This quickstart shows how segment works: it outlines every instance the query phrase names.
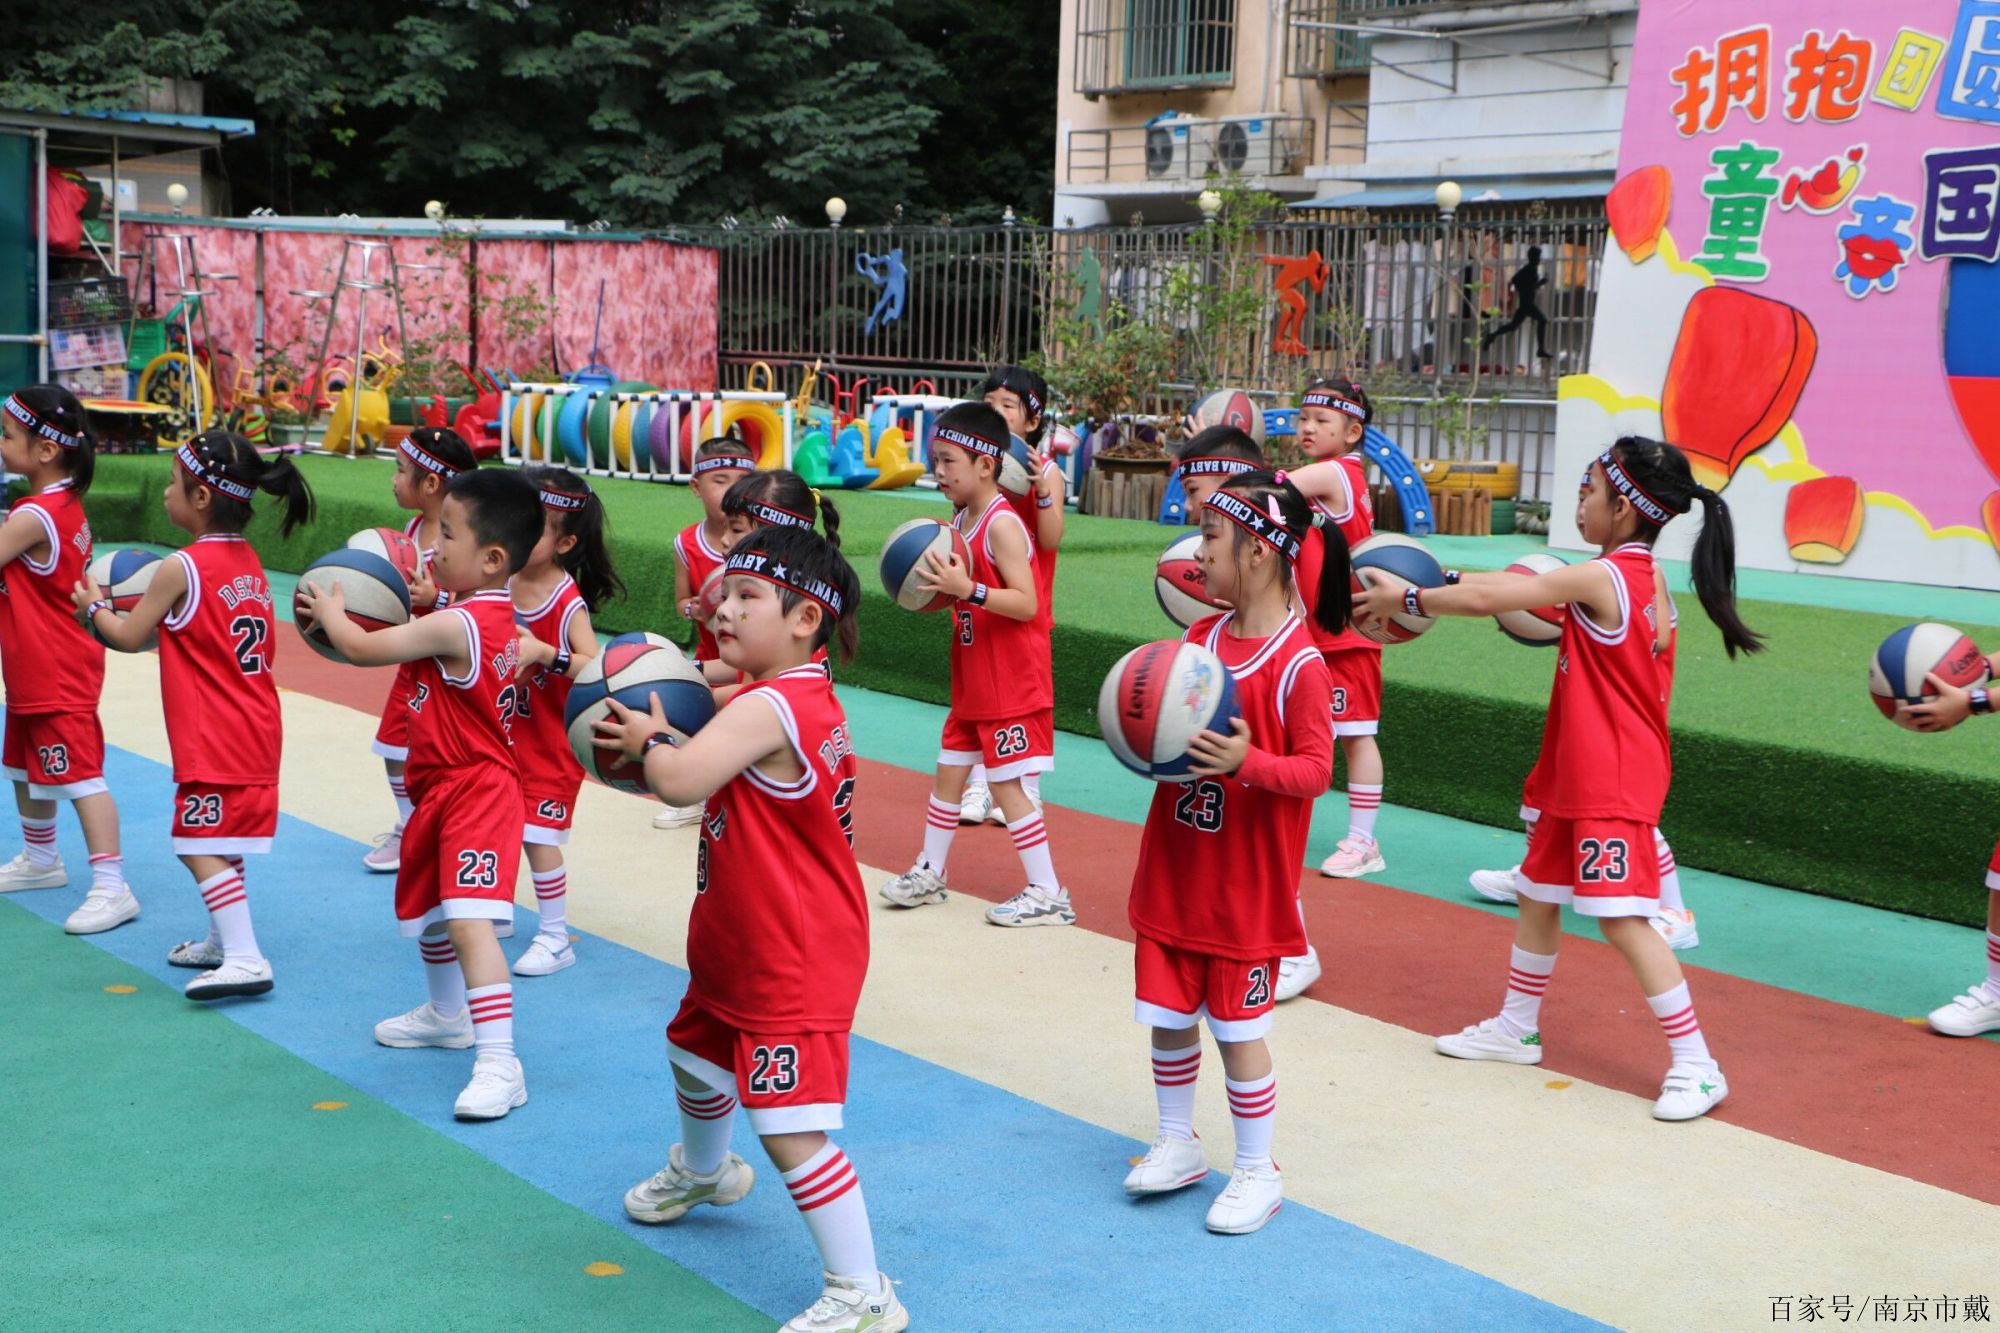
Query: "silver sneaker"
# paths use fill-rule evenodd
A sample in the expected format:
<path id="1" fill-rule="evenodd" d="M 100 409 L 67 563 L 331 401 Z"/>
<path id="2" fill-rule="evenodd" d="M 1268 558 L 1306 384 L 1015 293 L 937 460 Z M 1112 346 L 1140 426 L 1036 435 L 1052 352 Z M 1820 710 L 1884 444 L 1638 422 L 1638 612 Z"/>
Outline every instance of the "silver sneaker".
<path id="1" fill-rule="evenodd" d="M 697 1176 L 685 1168 L 682 1145 L 676 1143 L 670 1150 L 668 1164 L 650 1178 L 632 1187 L 624 1196 L 624 1209 L 631 1220 L 652 1226 L 676 1221 L 698 1205 L 728 1206 L 746 1197 L 754 1184 L 755 1172 L 740 1155 L 728 1153 L 721 1167 L 709 1177 Z"/>
<path id="2" fill-rule="evenodd" d="M 190 980 L 184 988 L 184 995 L 191 1000 L 203 1001 L 239 996 L 253 996 L 267 993 L 274 988 L 273 971 L 268 961 L 260 959 L 253 962 L 225 960 L 221 965 Z"/>
<path id="3" fill-rule="evenodd" d="M 931 903 L 941 903 L 947 899 L 948 893 L 944 879 L 926 866 L 920 864 L 882 886 L 878 893 L 888 902 L 898 907 L 912 908 Z"/>
<path id="4" fill-rule="evenodd" d="M 205 940 L 184 941 L 169 952 L 167 960 L 171 966 L 201 970 L 209 970 L 219 967 L 224 960 L 220 944 Z"/>
<path id="5" fill-rule="evenodd" d="M 988 910 L 986 917 L 989 923 L 1009 927 L 1072 925 L 1077 920 L 1066 889 L 1051 889 L 1039 885 L 1030 885 L 1020 893 Z"/>
<path id="6" fill-rule="evenodd" d="M 59 858 L 51 866 L 35 866 L 25 850 L 0 868 L 0 893 L 65 886 L 68 882 L 67 872 Z"/>

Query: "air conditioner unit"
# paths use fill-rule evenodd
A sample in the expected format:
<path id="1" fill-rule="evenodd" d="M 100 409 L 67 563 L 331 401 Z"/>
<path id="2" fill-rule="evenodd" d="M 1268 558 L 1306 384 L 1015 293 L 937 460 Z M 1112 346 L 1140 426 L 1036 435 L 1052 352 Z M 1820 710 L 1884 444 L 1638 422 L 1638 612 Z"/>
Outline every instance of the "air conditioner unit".
<path id="1" fill-rule="evenodd" d="M 1215 168 L 1224 173 L 1251 176 L 1279 176 L 1295 174 L 1294 159 L 1297 155 L 1297 144 L 1292 131 L 1296 122 L 1263 116 L 1218 117 L 1209 132 Z"/>
<path id="2" fill-rule="evenodd" d="M 1173 115 L 1156 118 L 1146 126 L 1145 157 L 1147 179 L 1190 179 L 1202 173 L 1196 170 L 1191 149 L 1192 139 L 1188 127 L 1198 120 L 1193 117 Z"/>

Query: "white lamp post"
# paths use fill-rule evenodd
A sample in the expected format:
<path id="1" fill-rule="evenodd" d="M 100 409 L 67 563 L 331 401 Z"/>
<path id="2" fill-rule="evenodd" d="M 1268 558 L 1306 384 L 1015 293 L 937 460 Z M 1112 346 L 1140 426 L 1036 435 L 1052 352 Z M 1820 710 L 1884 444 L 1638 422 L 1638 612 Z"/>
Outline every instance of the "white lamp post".
<path id="1" fill-rule="evenodd" d="M 175 181 L 167 187 L 166 195 L 175 216 L 180 216 L 189 197 L 189 190 L 182 182 Z"/>
<path id="2" fill-rule="evenodd" d="M 839 228 L 848 211 L 847 202 L 839 196 L 829 197 L 824 206 L 826 216 L 831 227 L 835 229 Z"/>

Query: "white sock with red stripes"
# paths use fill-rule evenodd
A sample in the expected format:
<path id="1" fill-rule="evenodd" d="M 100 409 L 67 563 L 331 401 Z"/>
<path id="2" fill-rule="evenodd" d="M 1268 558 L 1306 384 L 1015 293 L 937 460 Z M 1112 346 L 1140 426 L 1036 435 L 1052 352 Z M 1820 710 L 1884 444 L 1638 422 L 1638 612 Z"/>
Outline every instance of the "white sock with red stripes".
<path id="1" fill-rule="evenodd" d="M 1191 1140 L 1196 1138 L 1192 1123 L 1202 1050 L 1198 1043 L 1184 1048 L 1167 1050 L 1155 1046 L 1151 1049 L 1152 1069 L 1158 1107 L 1160 1134 Z"/>
<path id="2" fill-rule="evenodd" d="M 1274 1072 L 1260 1079 L 1244 1082 L 1224 1078 L 1235 1134 L 1235 1169 L 1243 1169 L 1273 1166 L 1270 1151 L 1273 1134 L 1276 1093 Z"/>
<path id="3" fill-rule="evenodd" d="M 1672 850 L 1663 835 L 1656 829 L 1655 833 L 1660 887 L 1659 899 L 1662 909 L 1680 911 L 1686 910 L 1676 863 Z"/>
<path id="4" fill-rule="evenodd" d="M 401 831 L 413 812 L 415 806 L 408 795 L 405 778 L 399 775 L 388 777 L 388 783 L 398 811 L 397 831 Z"/>
<path id="5" fill-rule="evenodd" d="M 1023 865 L 1028 883 L 1042 886 L 1052 891 L 1061 889 L 1062 885 L 1056 876 L 1043 817 L 1039 811 L 1034 811 L 1017 822 L 1008 825 L 1008 831 Z"/>
<path id="6" fill-rule="evenodd" d="M 1382 800 L 1383 784 L 1350 784 L 1347 789 L 1350 809 L 1350 825 L 1348 837 L 1374 841 L 1374 829 Z"/>
<path id="7" fill-rule="evenodd" d="M 1688 985 L 1685 981 L 1659 996 L 1648 997 L 1648 1002 L 1669 1042 L 1672 1063 L 1701 1065 L 1713 1068 L 1719 1067 L 1710 1054 L 1696 1017 Z"/>
<path id="8" fill-rule="evenodd" d="M 473 1024 L 476 1053 L 481 1056 L 490 1054 L 514 1058 L 512 998 L 513 988 L 509 982 L 469 989 L 465 993 Z"/>
<path id="9" fill-rule="evenodd" d="M 1537 955 L 1515 946 L 1511 948 L 1509 978 L 1502 1009 L 1497 1021 L 1500 1031 L 1511 1038 L 1522 1039 L 1538 1031 L 1540 1007 L 1558 955 Z"/>
<path id="10" fill-rule="evenodd" d="M 822 1256 L 822 1269 L 876 1296 L 882 1292 L 871 1229 L 858 1177 L 843 1151 L 830 1140 L 817 1154 L 782 1176 Z"/>
<path id="11" fill-rule="evenodd" d="M 694 1175 L 705 1177 L 714 1175 L 724 1163 L 730 1146 L 737 1100 L 732 1093 L 705 1086 L 698 1092 L 690 1092 L 676 1079 L 676 1092 L 681 1120 L 682 1165 Z"/>
<path id="12" fill-rule="evenodd" d="M 197 885 L 210 916 L 210 939 L 219 941 L 225 962 L 256 962 L 262 957 L 255 937 L 244 878 L 238 869 L 230 868 L 201 881 Z"/>
<path id="13" fill-rule="evenodd" d="M 540 918 L 538 933 L 567 941 L 566 914 L 566 867 L 558 866 L 552 870 L 531 872 Z"/>
<path id="14" fill-rule="evenodd" d="M 426 935 L 418 938 L 431 1005 L 440 1016 L 448 1019 L 456 1016 L 465 1007 L 466 991 L 463 974 L 453 944 L 447 935 Z"/>
<path id="15" fill-rule="evenodd" d="M 126 888 L 122 856 L 114 853 L 102 853 L 89 856 L 89 862 L 92 874 L 92 891 L 124 892 Z"/>
<path id="16" fill-rule="evenodd" d="M 922 855 L 919 864 L 927 867 L 939 876 L 943 876 L 951 845 L 959 826 L 959 807 L 954 804 L 946 804 L 934 794 L 929 798 Z"/>
<path id="17" fill-rule="evenodd" d="M 1985 987 L 1994 1000 L 2000 1001 L 2000 935 L 1988 930 L 1985 937 L 1987 964 L 1987 975 Z"/>
<path id="18" fill-rule="evenodd" d="M 52 817 L 46 820 L 35 820 L 22 815 L 21 821 L 25 850 L 30 865 L 41 870 L 51 867 L 59 860 L 56 842 L 56 820 Z"/>

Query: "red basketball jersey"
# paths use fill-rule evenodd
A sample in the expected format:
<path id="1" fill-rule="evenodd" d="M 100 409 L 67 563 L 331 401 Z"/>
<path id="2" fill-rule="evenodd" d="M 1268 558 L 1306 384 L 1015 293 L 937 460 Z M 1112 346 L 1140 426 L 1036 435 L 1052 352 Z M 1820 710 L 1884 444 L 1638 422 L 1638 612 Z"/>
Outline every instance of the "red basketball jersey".
<path id="1" fill-rule="evenodd" d="M 1043 547 L 1038 538 L 1039 501 L 1032 486 L 1026 495 L 1019 497 L 1003 492 L 1009 505 L 1033 539 L 1033 569 L 1038 605 L 1035 621 L 1046 632 L 1053 632 L 1053 587 L 1058 551 L 1054 546 Z M 1048 677 L 1049 698 L 1053 697 L 1052 655 L 1043 661 Z M 1053 461 L 1045 459 L 1040 477 L 1045 477 L 1056 469 Z"/>
<path id="2" fill-rule="evenodd" d="M 1312 618 L 1317 606 L 1324 554 L 1323 535 L 1317 529 L 1307 535 L 1294 571 L 1310 633 L 1323 652 L 1356 649 L 1379 651 L 1381 646 L 1348 627 L 1336 635 L 1326 631 Z M 1313 501 L 1314 508 L 1339 530 L 1351 548 L 1373 535 L 1372 502 L 1364 475 L 1363 460 L 1359 454 L 1348 454 L 1333 460 L 1341 465 L 1347 477 L 1351 500 L 1345 512 L 1338 512 L 1320 500 Z"/>
<path id="3" fill-rule="evenodd" d="M 72 587 L 82 579 L 91 556 L 92 536 L 81 501 L 67 479 L 14 502 L 9 514 L 27 513 L 41 524 L 49 547 L 38 561 L 24 554 L 0 570 L 0 680 L 4 680 L 7 709 L 20 713 L 97 711 L 104 678 L 105 647 L 77 623 Z"/>
<path id="4" fill-rule="evenodd" d="M 543 666 L 527 670 L 520 681 L 512 733 L 523 790 L 538 795 L 572 797 L 584 778 L 568 740 L 563 714 L 573 681 Z M 562 650 L 567 646 L 571 621 L 586 605 L 574 581 L 566 576 L 538 609 L 515 609 L 515 620 L 541 641 Z"/>
<path id="5" fill-rule="evenodd" d="M 276 637 L 274 605 L 263 567 L 252 546 L 239 534 L 204 535 L 168 558 L 181 564 L 188 592 L 162 623 L 159 647 L 162 695 L 175 781 L 232 786 L 277 783 L 282 737 L 281 710 L 273 670 Z"/>
<path id="6" fill-rule="evenodd" d="M 410 694 L 414 677 L 414 664 L 406 663 L 399 664 L 390 694 L 384 705 L 385 715 L 391 710 L 405 707 Z M 416 544 L 419 540 L 419 533 L 424 517 L 419 513 L 406 523 L 403 534 Z M 424 548 L 418 546 L 418 570 L 421 575 L 428 567 L 428 556 Z M 434 608 L 417 605 L 412 601 L 412 617 L 429 613 Z"/>
<path id="7" fill-rule="evenodd" d="M 519 651 L 510 596 L 502 589 L 474 593 L 435 614 L 462 618 L 469 635 L 470 663 L 466 676 L 450 677 L 437 657 L 410 662 L 409 741 L 406 781 L 411 797 L 419 802 L 427 789 L 468 767 L 495 766 L 517 775 L 517 760 L 510 737 L 510 724 L 518 711 L 517 674 Z"/>
<path id="8" fill-rule="evenodd" d="M 676 556 L 689 573 L 690 595 L 698 597 L 708 576 L 726 560 L 726 552 L 716 550 L 708 541 L 704 532 L 704 522 L 695 522 L 680 532 L 673 541 Z M 698 637 L 695 652 L 695 660 L 704 662 L 718 660 L 719 652 L 714 635 L 705 623 L 697 622 Z"/>
<path id="9" fill-rule="evenodd" d="M 1302 954 L 1307 944 L 1296 905 L 1314 800 L 1327 786 L 1332 771 L 1331 682 L 1322 654 L 1297 616 L 1268 638 L 1237 638 L 1228 632 L 1234 612 L 1203 618 L 1184 637 L 1215 652 L 1235 676 L 1237 708 L 1251 730 L 1252 755 L 1235 775 L 1157 786 L 1143 834 L 1129 902 L 1129 920 L 1137 933 L 1170 946 L 1225 958 L 1255 960 Z"/>
<path id="10" fill-rule="evenodd" d="M 1019 717 L 1053 705 L 1050 626 L 1038 615 L 1026 621 L 1014 620 L 962 601 L 953 609 L 951 650 L 951 713 L 965 720 Z M 971 554 L 971 579 L 994 589 L 1003 586 L 992 552 L 991 534 L 994 523 L 1016 524 L 1027 538 L 1032 573 L 1036 549 L 1032 533 L 1006 503 L 1004 494 L 997 494 L 979 516 L 961 509 L 951 521 L 964 535 Z"/>
<path id="11" fill-rule="evenodd" d="M 1656 651 L 1655 561 L 1650 547 L 1632 542 L 1596 559 L 1610 571 L 1620 612 L 1620 630 L 1609 634 L 1578 611 L 1566 617 L 1540 753 L 1525 787 L 1542 813 L 1568 819 L 1627 819 L 1657 825 L 1671 777 L 1668 711 L 1673 675 L 1676 631 L 1671 613 L 1664 651 Z"/>
<path id="12" fill-rule="evenodd" d="M 705 1008 L 748 1032 L 848 1030 L 866 972 L 869 945 L 868 904 L 852 847 L 852 803 L 858 766 L 842 711 L 826 671 L 810 663 L 748 686 L 725 707 L 771 707 L 806 771 L 796 782 L 779 783 L 750 767 L 725 784 L 706 801 L 688 943 L 690 990 Z"/>

